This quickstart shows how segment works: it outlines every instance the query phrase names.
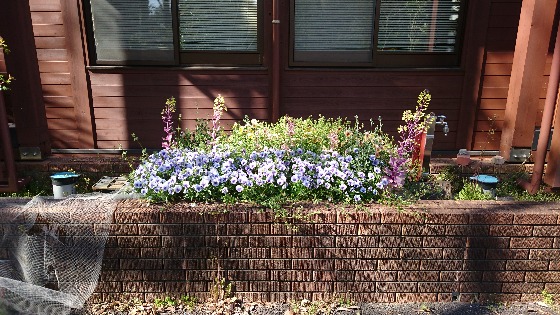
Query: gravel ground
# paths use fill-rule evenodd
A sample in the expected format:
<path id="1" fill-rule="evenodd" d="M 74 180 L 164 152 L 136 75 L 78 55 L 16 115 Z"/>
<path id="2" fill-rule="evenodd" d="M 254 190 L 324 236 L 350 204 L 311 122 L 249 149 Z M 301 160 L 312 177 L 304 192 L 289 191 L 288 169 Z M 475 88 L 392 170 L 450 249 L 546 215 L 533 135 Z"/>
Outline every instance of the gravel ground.
<path id="1" fill-rule="evenodd" d="M 379 303 L 368 303 L 356 305 L 342 306 L 333 304 L 304 302 L 300 305 L 294 304 L 272 304 L 244 303 L 234 298 L 229 301 L 214 303 L 198 304 L 193 310 L 184 305 L 162 308 L 156 308 L 153 304 L 147 303 L 140 304 L 115 302 L 111 303 L 87 305 L 85 309 L 75 313 L 74 315 L 91 315 L 96 314 L 119 315 L 141 315 L 145 314 L 176 315 L 209 315 L 213 314 L 236 315 L 373 315 L 560 315 L 560 306 L 556 305 L 552 307 L 540 302 L 534 303 L 503 303 L 487 305 L 455 302 L 447 303 L 393 303 L 389 304 Z"/>

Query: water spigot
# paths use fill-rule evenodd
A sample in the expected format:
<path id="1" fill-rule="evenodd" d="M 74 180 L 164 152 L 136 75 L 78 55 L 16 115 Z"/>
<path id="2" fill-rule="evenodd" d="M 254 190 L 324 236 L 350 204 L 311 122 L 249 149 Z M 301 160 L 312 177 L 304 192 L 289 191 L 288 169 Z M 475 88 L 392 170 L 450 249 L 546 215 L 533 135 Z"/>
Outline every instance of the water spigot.
<path id="1" fill-rule="evenodd" d="M 435 124 L 438 125 L 442 125 L 443 127 L 443 131 L 445 136 L 447 136 L 449 132 L 448 122 L 447 124 L 446 120 L 445 122 L 446 116 L 442 115 L 437 115 L 436 118 Z"/>

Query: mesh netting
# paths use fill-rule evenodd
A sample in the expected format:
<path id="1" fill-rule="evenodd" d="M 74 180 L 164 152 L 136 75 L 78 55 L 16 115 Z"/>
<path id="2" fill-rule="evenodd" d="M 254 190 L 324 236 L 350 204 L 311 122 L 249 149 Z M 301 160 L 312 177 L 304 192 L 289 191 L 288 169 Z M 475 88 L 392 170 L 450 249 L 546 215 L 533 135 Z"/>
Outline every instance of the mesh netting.
<path id="1" fill-rule="evenodd" d="M 115 195 L 94 195 L 90 196 L 73 196 L 63 200 L 37 197 L 28 202 L 21 200 L 0 200 L 0 314 L 3 306 L 9 308 L 9 313 L 32 314 L 68 314 L 73 309 L 81 308 L 94 291 L 100 274 L 104 250 L 116 203 Z"/>

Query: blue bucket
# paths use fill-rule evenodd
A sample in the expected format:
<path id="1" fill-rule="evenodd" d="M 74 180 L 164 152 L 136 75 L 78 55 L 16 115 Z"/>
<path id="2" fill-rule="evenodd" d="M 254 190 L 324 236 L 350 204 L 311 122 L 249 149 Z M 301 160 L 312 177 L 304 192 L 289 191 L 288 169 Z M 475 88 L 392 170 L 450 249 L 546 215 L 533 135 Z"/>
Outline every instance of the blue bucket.
<path id="1" fill-rule="evenodd" d="M 54 174 L 50 176 L 53 186 L 53 194 L 55 199 L 61 199 L 65 198 L 70 195 L 76 194 L 76 189 L 75 185 L 80 175 L 72 172 L 60 172 Z"/>

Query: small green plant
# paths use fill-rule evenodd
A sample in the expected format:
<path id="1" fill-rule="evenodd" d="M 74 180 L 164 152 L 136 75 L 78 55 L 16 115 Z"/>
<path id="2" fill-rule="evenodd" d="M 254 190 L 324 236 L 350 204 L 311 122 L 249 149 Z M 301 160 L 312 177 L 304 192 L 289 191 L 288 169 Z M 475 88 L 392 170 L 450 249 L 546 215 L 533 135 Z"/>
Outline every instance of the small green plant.
<path id="1" fill-rule="evenodd" d="M 300 301 L 290 302 L 290 308 L 294 314 L 309 315 L 328 314 L 332 314 L 332 306 L 330 302 L 324 301 L 311 301 L 304 299 Z"/>
<path id="2" fill-rule="evenodd" d="M 546 305 L 551 306 L 549 307 L 555 306 L 555 299 L 554 295 L 550 293 L 549 293 L 546 289 L 541 292 L 542 300 Z"/>
<path id="3" fill-rule="evenodd" d="M 457 200 L 491 200 L 493 199 L 491 195 L 484 192 L 481 187 L 474 182 L 467 180 L 465 180 L 463 187 L 456 197 Z"/>
<path id="4" fill-rule="evenodd" d="M 198 299 L 195 297 L 189 295 L 185 295 L 181 297 L 181 301 L 187 308 L 191 310 L 194 309 L 194 308 L 198 302 Z"/>
<path id="5" fill-rule="evenodd" d="M 499 312 L 503 309 L 505 305 L 503 303 L 499 302 L 493 302 L 486 305 L 485 304 L 485 308 L 489 310 L 491 313 L 495 314 L 499 314 Z"/>
<path id="6" fill-rule="evenodd" d="M 504 196 L 513 197 L 514 200 L 523 201 L 550 202 L 556 202 L 560 201 L 560 194 L 548 191 L 543 185 L 536 194 L 530 194 L 520 186 L 517 182 L 520 179 L 525 180 L 529 180 L 529 175 L 522 171 L 519 171 L 501 175 L 496 191 L 498 196 L 502 197 Z"/>
<path id="7" fill-rule="evenodd" d="M 425 313 L 431 313 L 432 311 L 432 310 L 428 305 L 427 303 L 422 303 L 419 308 L 419 311 Z"/>
<path id="8" fill-rule="evenodd" d="M 214 278 L 214 280 L 212 286 L 210 290 L 211 296 L 214 302 L 216 302 L 232 297 L 232 284 L 231 282 L 227 282 L 225 278 L 221 278 L 218 276 Z"/>
<path id="9" fill-rule="evenodd" d="M 434 175 L 434 180 L 439 181 L 449 181 L 451 184 L 451 194 L 454 195 L 458 193 L 463 187 L 464 182 L 462 177 L 461 170 L 458 166 L 454 165 L 450 165 L 444 167 L 439 170 L 439 173 Z"/>
<path id="10" fill-rule="evenodd" d="M 163 299 L 155 298 L 153 303 L 155 307 L 160 308 L 172 307 L 177 305 L 177 302 L 172 298 L 168 296 L 167 296 Z"/>
<path id="11" fill-rule="evenodd" d="M 339 297 L 337 301 L 337 304 L 342 307 L 349 307 L 353 305 L 354 305 L 354 303 L 349 297 L 345 296 L 341 297 Z"/>
<path id="12" fill-rule="evenodd" d="M 481 159 L 483 155 L 484 157 L 484 152 L 488 149 L 491 144 L 495 142 L 496 132 L 496 125 L 497 115 L 493 113 L 492 117 L 487 117 L 488 123 L 489 123 L 489 127 L 487 131 L 486 132 L 486 141 L 482 144 L 480 145 L 481 155 Z"/>
<path id="13" fill-rule="evenodd" d="M 153 303 L 156 308 L 163 308 L 164 306 L 164 301 L 162 299 L 156 298 L 155 298 Z"/>
<path id="14" fill-rule="evenodd" d="M 293 223 L 300 222 L 313 223 L 312 217 L 320 212 L 311 212 L 305 213 L 302 206 L 297 207 L 297 208 L 290 210 L 283 207 L 278 209 L 274 209 L 274 215 L 275 220 L 283 223 L 286 227 L 295 232 L 299 231 L 298 230 L 298 226 Z"/>
<path id="15" fill-rule="evenodd" d="M 206 121 L 202 119 L 197 119 L 195 127 L 192 131 L 178 127 L 176 131 L 176 135 L 175 142 L 176 147 L 181 148 L 195 150 L 206 150 L 210 147 L 208 145 L 211 140 L 211 132 Z M 179 116 L 179 121 L 181 121 L 181 116 Z"/>

